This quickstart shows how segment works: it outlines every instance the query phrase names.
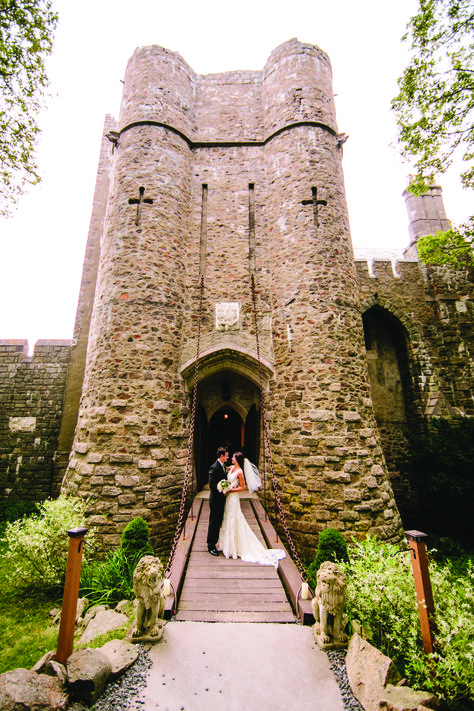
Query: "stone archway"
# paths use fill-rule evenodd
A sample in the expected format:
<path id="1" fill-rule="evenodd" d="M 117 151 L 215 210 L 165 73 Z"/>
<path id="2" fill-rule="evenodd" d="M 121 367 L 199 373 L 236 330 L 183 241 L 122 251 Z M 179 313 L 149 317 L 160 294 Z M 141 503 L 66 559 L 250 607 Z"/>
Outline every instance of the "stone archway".
<path id="1" fill-rule="evenodd" d="M 197 404 L 194 443 L 194 454 L 197 489 L 201 489 L 206 485 L 209 466 L 215 459 L 217 447 L 228 442 L 231 453 L 239 449 L 251 460 L 258 464 L 260 451 L 261 401 L 259 370 L 259 363 L 256 356 L 252 351 L 235 348 L 224 348 L 205 351 L 199 358 Z M 181 368 L 181 373 L 191 394 L 194 383 L 194 360 L 190 360 Z M 261 357 L 260 362 L 264 391 L 268 386 L 268 382 L 274 375 L 273 365 Z"/>
<path id="2" fill-rule="evenodd" d="M 382 306 L 374 305 L 363 314 L 363 323 L 372 401 L 382 446 L 396 501 L 406 526 L 410 520 L 411 500 L 412 496 L 408 483 L 400 476 L 399 462 L 408 445 L 405 433 L 408 427 L 417 429 L 420 425 L 421 401 L 417 387 L 416 368 L 412 358 L 412 351 L 409 334 L 399 319 Z"/>

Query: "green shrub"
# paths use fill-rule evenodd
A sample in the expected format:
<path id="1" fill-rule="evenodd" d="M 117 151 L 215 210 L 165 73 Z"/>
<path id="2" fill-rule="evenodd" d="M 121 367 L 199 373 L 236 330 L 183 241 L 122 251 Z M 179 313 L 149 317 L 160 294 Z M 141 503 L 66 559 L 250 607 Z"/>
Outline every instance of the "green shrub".
<path id="1" fill-rule="evenodd" d="M 399 553 L 396 547 L 369 538 L 350 547 L 350 563 L 342 563 L 348 582 L 346 604 L 349 621 L 357 620 L 365 631 L 368 641 L 392 659 L 399 671 L 413 688 L 430 690 L 443 699 L 449 709 L 461 709 L 474 702 L 474 676 L 472 672 L 474 657 L 474 565 L 472 559 L 465 555 L 462 564 L 431 562 L 430 569 L 437 627 L 436 650 L 431 658 L 424 654 L 410 556 L 408 552 Z"/>
<path id="2" fill-rule="evenodd" d="M 337 562 L 349 560 L 346 541 L 340 532 L 332 528 L 327 528 L 320 533 L 319 542 L 313 562 L 308 567 L 308 575 L 311 587 L 315 590 L 317 573 L 322 563 L 326 561 Z"/>
<path id="3" fill-rule="evenodd" d="M 144 519 L 140 517 L 136 517 L 127 525 L 123 532 L 121 540 L 121 547 L 124 555 L 133 559 L 141 552 L 141 556 L 150 555 L 154 555 L 154 551 L 149 542 L 149 529 L 148 525 Z"/>
<path id="4" fill-rule="evenodd" d="M 5 531 L 6 551 L 5 556 L 9 570 L 8 577 L 10 584 L 17 587 L 27 585 L 46 588 L 64 583 L 69 546 L 68 529 L 85 525 L 86 502 L 82 498 L 74 497 L 61 497 L 55 500 L 49 499 L 37 505 L 39 513 L 7 524 Z M 90 529 L 87 538 L 88 542 L 93 542 L 94 532 Z M 83 555 L 87 555 L 86 548 Z"/>

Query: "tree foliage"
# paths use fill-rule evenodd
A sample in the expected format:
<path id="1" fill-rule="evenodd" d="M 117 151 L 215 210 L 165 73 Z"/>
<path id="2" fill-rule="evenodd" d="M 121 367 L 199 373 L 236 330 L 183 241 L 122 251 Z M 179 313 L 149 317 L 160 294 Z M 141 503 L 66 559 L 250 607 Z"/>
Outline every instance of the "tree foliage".
<path id="1" fill-rule="evenodd" d="M 0 0 L 0 214 L 7 214 L 28 185 L 37 183 L 40 179 L 37 168 L 35 152 L 37 139 L 40 131 L 37 121 L 38 114 L 43 105 L 48 83 L 45 66 L 45 60 L 52 50 L 57 17 L 52 8 L 52 0 Z"/>
<path id="2" fill-rule="evenodd" d="M 416 172 L 408 189 L 416 195 L 424 193 L 433 182 L 436 174 L 444 174 L 458 157 L 465 163 L 460 176 L 463 187 L 473 189 L 474 183 L 474 0 L 419 0 L 419 11 L 410 21 L 404 40 L 411 41 L 411 59 L 399 81 L 399 93 L 391 103 L 396 115 L 402 156 L 413 164 Z M 428 263 L 462 265 L 473 262 L 472 244 L 474 224 L 472 220 L 456 229 L 423 238 L 424 245 L 419 241 L 419 255 L 421 260 Z"/>
<path id="3" fill-rule="evenodd" d="M 474 254 L 473 250 L 474 242 L 474 217 L 467 224 L 462 226 L 457 230 L 450 229 L 446 231 L 440 231 L 433 235 L 424 235 L 419 237 L 417 243 L 417 249 L 419 258 L 424 264 L 447 265 L 465 267 L 470 267 L 474 266 Z"/>
<path id="4" fill-rule="evenodd" d="M 400 92 L 391 104 L 396 114 L 403 155 L 409 159 L 415 158 L 417 174 L 411 187 L 414 192 L 424 193 L 426 182 L 433 183 L 434 174 L 444 173 L 449 168 L 456 152 L 460 150 L 467 167 L 460 176 L 464 187 L 474 187 L 474 129 L 473 125 L 474 91 L 474 4 L 472 0 L 420 0 L 419 11 L 410 21 L 404 40 L 411 39 L 412 47 L 411 61 L 399 81 Z"/>

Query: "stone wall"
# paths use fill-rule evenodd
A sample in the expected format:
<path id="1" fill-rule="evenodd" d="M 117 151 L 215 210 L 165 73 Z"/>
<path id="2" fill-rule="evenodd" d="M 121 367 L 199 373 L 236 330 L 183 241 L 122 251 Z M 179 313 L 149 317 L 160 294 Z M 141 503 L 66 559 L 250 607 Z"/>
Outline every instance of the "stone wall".
<path id="1" fill-rule="evenodd" d="M 366 261 L 356 261 L 357 273 L 365 331 L 372 396 L 383 448 L 398 506 L 408 527 L 413 523 L 414 500 L 408 482 L 400 478 L 400 461 L 407 450 L 406 430 L 423 433 L 428 418 L 439 416 L 454 418 L 462 416 L 474 416 L 474 310 L 473 275 L 470 271 L 444 267 L 427 266 L 415 261 L 397 262 L 394 269 L 390 261 L 373 261 L 371 272 Z"/>
<path id="2" fill-rule="evenodd" d="M 26 340 L 0 340 L 0 498 L 14 501 L 25 500 L 41 501 L 54 494 L 54 461 L 62 415 L 64 391 L 70 351 L 70 341 L 43 340 L 36 343 L 33 356 L 28 357 L 28 345 Z"/>

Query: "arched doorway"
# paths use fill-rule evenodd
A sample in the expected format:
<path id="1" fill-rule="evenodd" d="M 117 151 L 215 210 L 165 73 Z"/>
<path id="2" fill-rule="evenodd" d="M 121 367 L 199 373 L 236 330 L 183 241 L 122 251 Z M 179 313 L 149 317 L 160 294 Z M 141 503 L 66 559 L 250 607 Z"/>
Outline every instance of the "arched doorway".
<path id="1" fill-rule="evenodd" d="M 226 347 L 205 349 L 200 357 L 198 372 L 197 403 L 194 436 L 194 459 L 197 489 L 200 490 L 207 484 L 209 467 L 215 460 L 217 448 L 223 443 L 228 445 L 231 453 L 239 449 L 254 463 L 259 464 L 261 432 L 261 402 L 260 381 L 266 390 L 269 380 L 275 376 L 273 365 L 261 355 L 259 359 L 248 348 Z M 191 397 L 194 384 L 195 360 L 191 359 L 184 364 L 181 370 Z"/>
<path id="2" fill-rule="evenodd" d="M 405 525 L 411 526 L 412 516 L 411 512 L 415 502 L 408 482 L 400 476 L 399 462 L 406 451 L 408 444 L 405 433 L 408 427 L 412 429 L 419 427 L 420 400 L 417 386 L 416 371 L 409 336 L 405 328 L 398 318 L 385 309 L 376 305 L 363 314 L 363 323 L 372 401 L 381 442 L 396 501 Z"/>
<path id="3" fill-rule="evenodd" d="M 195 460 L 197 488 L 201 489 L 207 484 L 209 467 L 215 460 L 217 449 L 221 445 L 228 448 L 230 457 L 235 451 L 241 451 L 252 461 L 258 463 L 260 444 L 260 393 L 255 385 L 243 378 L 231 373 L 216 374 L 200 383 L 198 391 L 198 413 L 195 434 Z"/>

